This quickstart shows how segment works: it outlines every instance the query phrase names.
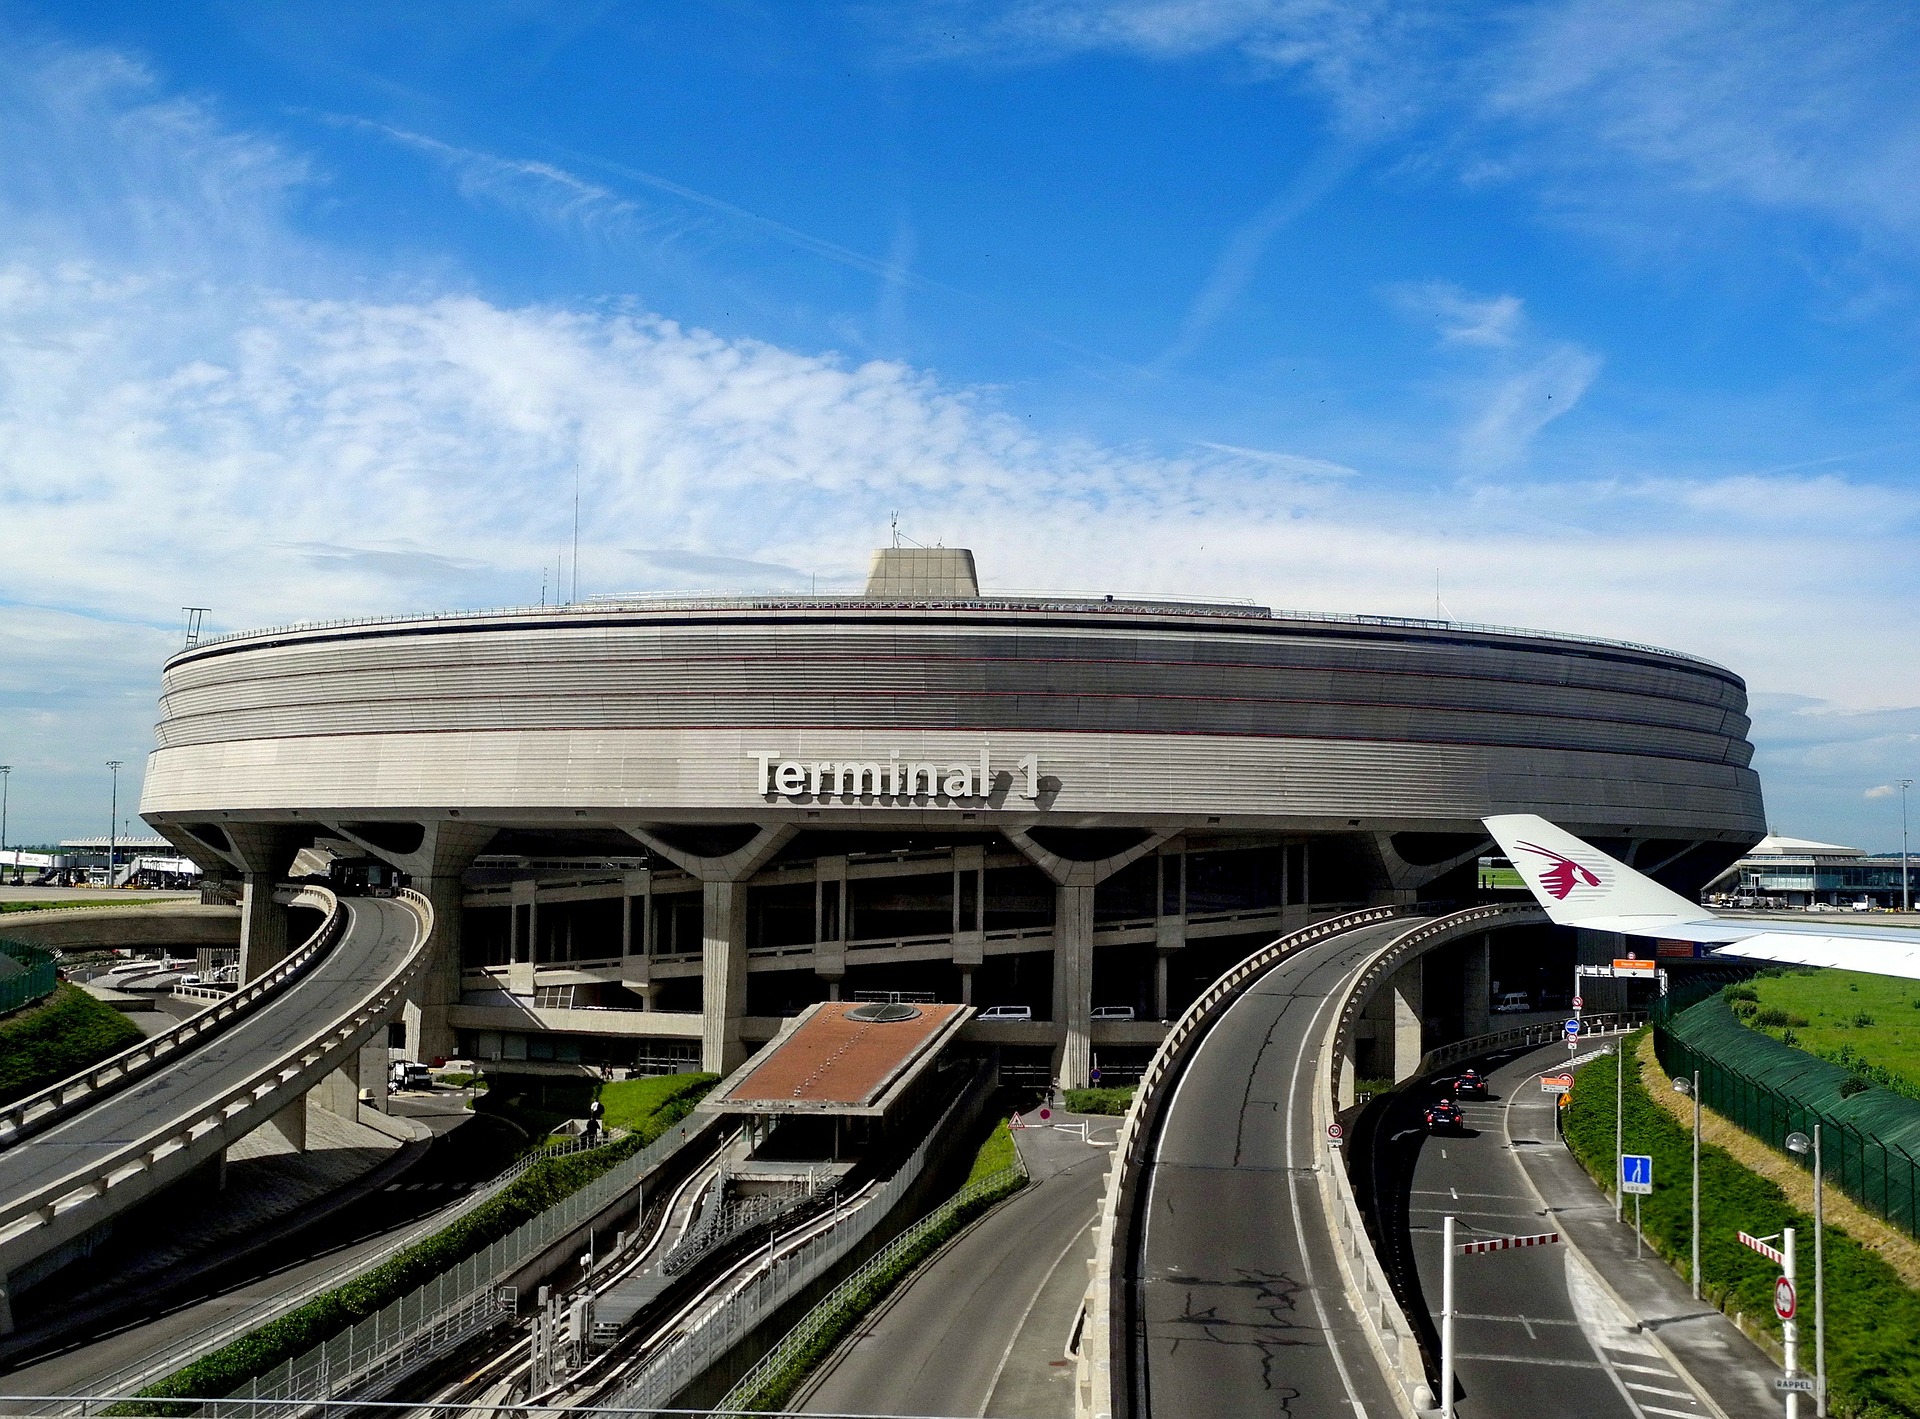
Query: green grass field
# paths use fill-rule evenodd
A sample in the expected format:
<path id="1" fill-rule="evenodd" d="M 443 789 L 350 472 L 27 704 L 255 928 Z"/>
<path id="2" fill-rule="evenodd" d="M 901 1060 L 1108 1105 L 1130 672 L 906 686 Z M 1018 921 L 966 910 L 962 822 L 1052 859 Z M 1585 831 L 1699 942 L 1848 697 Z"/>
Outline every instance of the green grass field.
<path id="1" fill-rule="evenodd" d="M 0 1103 L 10 1102 L 56 1082 L 139 1041 L 143 1033 L 127 1016 L 105 1005 L 74 985 L 62 984 L 41 1003 L 19 1011 L 0 1025 Z"/>
<path id="2" fill-rule="evenodd" d="M 1756 977 L 1751 983 L 1763 1011 L 1771 1007 L 1791 1016 L 1791 1022 L 1765 1031 L 1780 1039 L 1791 1029 L 1795 1046 L 1827 1059 L 1848 1048 L 1864 1062 L 1903 1079 L 1920 1092 L 1920 982 L 1835 970 Z"/>
<path id="3" fill-rule="evenodd" d="M 1481 869 L 1479 875 L 1481 887 L 1492 889 L 1503 889 L 1524 890 L 1526 885 L 1520 874 L 1516 870 L 1509 868 L 1495 868 L 1493 869 Z"/>

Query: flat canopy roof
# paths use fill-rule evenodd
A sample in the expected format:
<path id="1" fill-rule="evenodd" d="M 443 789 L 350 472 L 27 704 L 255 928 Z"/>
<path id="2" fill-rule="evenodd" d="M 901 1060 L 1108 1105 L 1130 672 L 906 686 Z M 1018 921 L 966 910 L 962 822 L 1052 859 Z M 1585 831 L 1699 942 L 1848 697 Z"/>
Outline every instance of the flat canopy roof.
<path id="1" fill-rule="evenodd" d="M 797 1113 L 856 1115 L 883 1115 L 974 1013 L 971 1006 L 940 1004 L 892 1006 L 827 1001 L 807 1008 L 783 1034 L 728 1078 L 704 1104 L 720 1111 L 744 1114 Z"/>

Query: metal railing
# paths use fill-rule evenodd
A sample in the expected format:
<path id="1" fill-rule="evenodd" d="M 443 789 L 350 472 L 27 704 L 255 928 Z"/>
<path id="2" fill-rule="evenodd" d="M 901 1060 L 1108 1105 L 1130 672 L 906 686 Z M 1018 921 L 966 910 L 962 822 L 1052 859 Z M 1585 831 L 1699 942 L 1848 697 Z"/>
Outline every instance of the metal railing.
<path id="1" fill-rule="evenodd" d="M 351 1395 L 375 1399 L 380 1389 L 506 1316 L 496 1303 L 499 1283 L 627 1195 L 707 1125 L 688 1120 L 501 1238 L 335 1336 L 231 1392 L 230 1399 L 285 1401 L 291 1414 L 303 1402 Z M 215 1416 L 229 1412 L 213 1400 L 204 1411 Z"/>
<path id="2" fill-rule="evenodd" d="M 124 1198 L 129 1203 L 172 1181 L 296 1101 L 358 1048 L 361 1041 L 390 1017 L 424 965 L 434 914 L 425 896 L 404 888 L 399 895 L 418 919 L 411 951 L 345 1015 L 328 1021 L 295 1046 L 260 1064 L 244 1082 L 161 1120 L 143 1134 L 82 1158 L 53 1180 L 0 1203 L 0 1250 L 10 1246 L 21 1252 L 16 1265 L 35 1258 L 104 1220 Z"/>
<path id="3" fill-rule="evenodd" d="M 58 984 L 57 968 L 54 957 L 48 952 L 30 944 L 9 939 L 0 939 L 0 953 L 10 957 L 22 967 L 20 971 L 0 979 L 0 1014 L 8 1013 L 52 993 Z"/>
<path id="4" fill-rule="evenodd" d="M 890 1241 L 843 1280 L 811 1310 L 716 1403 L 712 1412 L 717 1416 L 742 1414 L 756 1411 L 769 1388 L 791 1364 L 847 1319 L 863 1289 L 907 1256 L 923 1240 L 948 1225 L 955 1216 L 973 1203 L 1011 1189 L 1030 1176 L 1016 1149 L 1012 1166 L 968 1183 L 944 1203 Z"/>
<path id="5" fill-rule="evenodd" d="M 537 1163 L 610 1144 L 618 1139 L 606 1139 L 590 1144 L 584 1139 L 571 1139 L 564 1143 L 522 1155 L 504 1170 L 389 1239 L 378 1251 L 355 1257 L 240 1311 L 225 1313 L 220 1320 L 168 1342 L 164 1352 L 147 1355 L 90 1383 L 103 1393 L 131 1393 L 182 1368 L 359 1276 L 378 1268 L 426 1238 L 450 1226 L 498 1194 Z"/>
<path id="6" fill-rule="evenodd" d="M 162 1066 L 185 1048 L 204 1042 L 295 979 L 336 944 L 346 916 L 335 894 L 323 887 L 309 887 L 294 895 L 293 904 L 320 908 L 327 913 L 321 925 L 307 941 L 264 974 L 236 992 L 224 992 L 212 1007 L 185 1018 L 178 1024 L 58 1082 L 8 1104 L 0 1113 L 0 1149 L 38 1132 Z"/>
<path id="7" fill-rule="evenodd" d="M 949 1136 L 949 1125 L 991 1085 L 991 1071 L 982 1071 L 949 1105 L 905 1163 L 857 1208 L 834 1226 L 809 1235 L 785 1252 L 771 1246 L 772 1262 L 729 1291 L 724 1298 L 684 1326 L 608 1404 L 614 1408 L 662 1409 L 804 1288 L 816 1280 L 880 1225 L 921 1176 L 931 1150 Z"/>
<path id="8" fill-rule="evenodd" d="M 1329 918 L 1279 938 L 1225 972 L 1183 1012 L 1162 1041 L 1142 1077 L 1121 1126 L 1097 1224 L 1094 1271 L 1087 1293 L 1087 1315 L 1076 1373 L 1076 1414 L 1106 1419 L 1113 1413 L 1112 1339 L 1115 1285 L 1124 1283 L 1124 1275 L 1116 1279 L 1114 1255 L 1122 1198 L 1131 1191 L 1143 1162 L 1148 1120 L 1158 1104 L 1157 1096 L 1197 1038 L 1240 990 L 1292 953 L 1314 943 L 1357 928 L 1395 919 L 1403 909 L 1384 905 Z"/>
<path id="9" fill-rule="evenodd" d="M 1422 1076 L 1462 1060 L 1506 1050 L 1542 1046 L 1566 1038 L 1564 1023 L 1556 1021 L 1516 1027 L 1474 1036 L 1436 1048 L 1423 1056 L 1416 1069 L 1415 1077 Z M 1582 1028 L 1580 1039 L 1590 1035 L 1615 1034 L 1639 1028 L 1647 1022 L 1646 1010 L 1589 1013 L 1581 1016 Z"/>

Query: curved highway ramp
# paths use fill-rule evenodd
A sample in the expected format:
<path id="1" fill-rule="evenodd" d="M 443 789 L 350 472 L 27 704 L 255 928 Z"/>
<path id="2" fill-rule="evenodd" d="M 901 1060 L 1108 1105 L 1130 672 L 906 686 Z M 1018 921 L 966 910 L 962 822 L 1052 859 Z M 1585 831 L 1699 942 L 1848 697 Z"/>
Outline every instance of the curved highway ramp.
<path id="1" fill-rule="evenodd" d="M 423 897 L 409 891 L 396 899 L 342 898 L 337 905 L 346 918 L 336 946 L 291 985 L 216 1036 L 135 1085 L 126 1087 L 0 1155 L 0 1334 L 12 1329 L 11 1291 L 84 1253 L 86 1237 L 100 1224 L 214 1159 L 227 1147 L 296 1102 L 348 1059 L 393 1017 L 424 960 L 432 913 Z"/>

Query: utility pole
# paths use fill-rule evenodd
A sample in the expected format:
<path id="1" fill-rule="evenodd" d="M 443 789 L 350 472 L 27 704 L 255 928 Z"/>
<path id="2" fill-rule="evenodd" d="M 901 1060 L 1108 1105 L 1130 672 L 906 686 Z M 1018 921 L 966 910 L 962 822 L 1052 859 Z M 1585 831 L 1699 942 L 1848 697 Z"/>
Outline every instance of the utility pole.
<path id="1" fill-rule="evenodd" d="M 109 841 L 106 881 L 107 888 L 112 888 L 117 844 L 116 830 L 118 825 L 117 806 L 117 774 L 124 761 L 114 760 L 107 763 L 112 773 L 112 789 L 109 831 Z"/>
<path id="2" fill-rule="evenodd" d="M 1626 1036 L 1622 1034 L 1616 1040 L 1614 1047 L 1617 1063 L 1616 1094 L 1616 1162 L 1614 1172 L 1614 1183 L 1616 1211 L 1616 1224 L 1623 1220 L 1624 1189 L 1623 1182 L 1623 1158 L 1624 1044 Z"/>
<path id="3" fill-rule="evenodd" d="M 6 846 L 7 798 L 12 765 L 0 765 L 0 851 L 4 851 Z"/>
<path id="4" fill-rule="evenodd" d="M 1691 1096 L 1693 1106 L 1692 1149 L 1692 1203 L 1690 1275 L 1692 1295 L 1695 1300 L 1700 1298 L 1700 1163 L 1701 1128 L 1700 1071 L 1694 1070 L 1690 1084 L 1684 1076 L 1673 1080 L 1675 1091 Z M 1816 1183 L 1816 1210 L 1818 1206 L 1818 1188 Z"/>

